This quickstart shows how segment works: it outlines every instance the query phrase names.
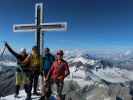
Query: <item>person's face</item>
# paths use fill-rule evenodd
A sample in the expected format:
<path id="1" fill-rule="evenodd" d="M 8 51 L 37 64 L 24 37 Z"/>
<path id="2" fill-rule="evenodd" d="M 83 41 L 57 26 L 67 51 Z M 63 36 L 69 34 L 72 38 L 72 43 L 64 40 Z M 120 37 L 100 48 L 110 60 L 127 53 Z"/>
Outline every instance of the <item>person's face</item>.
<path id="1" fill-rule="evenodd" d="M 64 57 L 62 55 L 57 55 L 57 60 L 60 60 Z"/>

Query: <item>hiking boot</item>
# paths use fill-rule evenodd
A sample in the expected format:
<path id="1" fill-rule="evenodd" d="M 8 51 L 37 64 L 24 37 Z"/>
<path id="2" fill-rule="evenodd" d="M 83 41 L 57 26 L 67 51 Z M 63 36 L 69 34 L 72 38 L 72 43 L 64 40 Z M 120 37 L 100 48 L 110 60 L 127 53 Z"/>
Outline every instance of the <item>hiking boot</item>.
<path id="1" fill-rule="evenodd" d="M 14 97 L 17 98 L 19 94 L 20 86 L 18 85 L 16 85 L 15 89 L 15 93 Z"/>
<path id="2" fill-rule="evenodd" d="M 31 97 L 26 97 L 26 99 L 24 100 L 32 100 Z"/>
<path id="3" fill-rule="evenodd" d="M 25 100 L 32 100 L 31 97 L 31 96 L 32 95 L 28 94 Z"/>
<path id="4" fill-rule="evenodd" d="M 14 97 L 17 98 L 19 97 L 18 94 L 15 94 Z"/>

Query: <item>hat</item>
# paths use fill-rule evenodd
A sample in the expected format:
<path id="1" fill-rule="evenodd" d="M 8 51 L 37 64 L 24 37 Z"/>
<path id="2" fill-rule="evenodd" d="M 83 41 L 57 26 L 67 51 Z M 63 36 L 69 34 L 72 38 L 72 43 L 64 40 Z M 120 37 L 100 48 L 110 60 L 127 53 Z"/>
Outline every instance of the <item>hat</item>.
<path id="1" fill-rule="evenodd" d="M 64 54 L 63 50 L 58 50 L 60 51 L 57 51 L 56 55 L 60 55 L 63 56 Z"/>

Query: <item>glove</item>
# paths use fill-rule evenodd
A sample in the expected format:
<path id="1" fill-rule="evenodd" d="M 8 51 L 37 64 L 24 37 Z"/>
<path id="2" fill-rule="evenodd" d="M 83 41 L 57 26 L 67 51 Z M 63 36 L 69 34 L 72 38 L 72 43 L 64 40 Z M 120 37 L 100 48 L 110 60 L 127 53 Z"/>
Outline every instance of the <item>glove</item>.
<path id="1" fill-rule="evenodd" d="M 63 79 L 63 76 L 59 76 L 58 78 L 59 80 Z"/>

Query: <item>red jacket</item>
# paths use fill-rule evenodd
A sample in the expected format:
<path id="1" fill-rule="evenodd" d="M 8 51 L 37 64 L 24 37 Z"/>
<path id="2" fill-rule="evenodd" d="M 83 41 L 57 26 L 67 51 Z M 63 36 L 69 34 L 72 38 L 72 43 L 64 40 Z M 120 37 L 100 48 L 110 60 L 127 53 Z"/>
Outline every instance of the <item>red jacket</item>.
<path id="1" fill-rule="evenodd" d="M 66 76 L 70 74 L 69 67 L 67 62 L 63 60 L 58 61 L 56 60 L 53 64 L 50 71 L 50 75 L 53 80 L 58 80 L 56 79 L 61 80 L 63 81 Z"/>

